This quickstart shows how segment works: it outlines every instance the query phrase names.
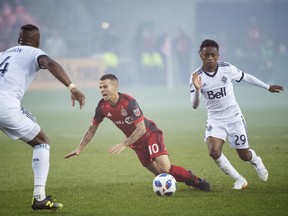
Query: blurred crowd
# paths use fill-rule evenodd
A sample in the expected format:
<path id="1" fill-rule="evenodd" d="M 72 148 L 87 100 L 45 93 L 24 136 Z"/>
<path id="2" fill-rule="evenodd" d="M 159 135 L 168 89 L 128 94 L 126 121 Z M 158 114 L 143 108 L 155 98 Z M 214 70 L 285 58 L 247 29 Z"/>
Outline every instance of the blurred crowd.
<path id="1" fill-rule="evenodd" d="M 130 71 L 124 75 L 126 81 L 138 79 L 136 84 L 151 85 L 166 85 L 169 78 L 167 74 L 172 73 L 173 79 L 182 84 L 188 83 L 191 71 L 200 65 L 198 54 L 199 45 L 203 39 L 210 38 L 216 40 L 220 45 L 220 60 L 229 61 L 241 69 L 257 76 L 268 82 L 276 81 L 281 76 L 287 77 L 285 72 L 288 68 L 287 41 L 280 40 L 275 35 L 282 34 L 269 34 L 261 28 L 262 22 L 255 17 L 249 17 L 250 21 L 246 23 L 245 29 L 231 37 L 229 30 L 217 32 L 217 29 L 202 27 L 201 16 L 197 22 L 194 30 L 181 23 L 173 27 L 173 32 L 158 30 L 162 28 L 152 19 L 140 20 L 134 32 L 130 32 L 130 38 L 127 37 L 127 31 L 120 32 L 117 23 L 102 22 L 101 26 L 93 26 L 94 18 L 88 7 L 77 8 L 77 15 L 69 9 L 69 0 L 49 5 L 67 8 L 64 16 L 55 16 L 47 10 L 47 15 L 37 14 L 37 10 L 31 12 L 31 8 L 28 4 L 29 0 L 1 0 L 0 5 L 0 52 L 17 44 L 18 29 L 22 24 L 30 23 L 38 25 L 42 33 L 41 48 L 53 58 L 64 58 L 68 57 L 85 58 L 102 58 L 107 66 L 107 71 L 117 74 L 120 78 L 124 71 Z M 49 16 L 47 19 L 40 16 Z"/>
<path id="2" fill-rule="evenodd" d="M 233 59 L 236 59 L 236 61 L 239 66 L 243 65 L 248 64 L 249 66 L 248 70 L 260 77 L 264 80 L 269 83 L 278 82 L 284 74 L 283 71 L 286 71 L 288 68 L 288 64 L 287 41 L 281 40 L 276 39 L 273 35 L 265 32 L 255 17 L 252 16 L 250 19 L 250 23 L 247 27 L 246 31 L 243 36 L 243 43 L 236 43 L 233 47 L 232 53 Z M 278 80 L 273 80 L 278 78 L 276 73 L 280 74 Z"/>
<path id="3" fill-rule="evenodd" d="M 20 0 L 5 0 L 0 2 L 0 51 L 6 50 L 8 47 L 12 46 L 17 45 L 17 40 L 18 36 L 19 26 L 29 23 L 35 23 L 32 16 L 27 10 L 25 3 Z"/>

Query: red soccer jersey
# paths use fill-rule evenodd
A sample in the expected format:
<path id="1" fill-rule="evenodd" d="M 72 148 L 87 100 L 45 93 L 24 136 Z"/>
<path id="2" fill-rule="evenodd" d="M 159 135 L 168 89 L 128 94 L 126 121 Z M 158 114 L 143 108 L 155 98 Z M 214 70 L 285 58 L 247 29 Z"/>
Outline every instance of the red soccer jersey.
<path id="1" fill-rule="evenodd" d="M 114 107 L 108 102 L 103 99 L 100 100 L 96 108 L 94 117 L 92 121 L 94 125 L 99 125 L 103 120 L 105 116 L 112 121 L 124 134 L 128 137 L 133 133 L 136 128 L 136 124 L 141 121 L 144 120 L 147 132 L 154 131 L 159 131 L 156 124 L 152 121 L 145 118 L 142 111 L 139 106 L 136 100 L 132 97 L 126 94 L 119 93 L 119 100 Z M 144 138 L 145 134 L 141 139 Z"/>

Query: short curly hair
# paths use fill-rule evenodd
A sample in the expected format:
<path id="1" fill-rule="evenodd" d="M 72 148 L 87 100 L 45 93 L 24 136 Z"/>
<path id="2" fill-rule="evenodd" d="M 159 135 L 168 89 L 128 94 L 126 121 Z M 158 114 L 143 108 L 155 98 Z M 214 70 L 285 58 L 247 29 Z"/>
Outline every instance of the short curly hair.
<path id="1" fill-rule="evenodd" d="M 218 43 L 213 40 L 209 39 L 206 39 L 201 43 L 200 48 L 198 53 L 200 53 L 203 48 L 206 47 L 214 47 L 218 50 L 219 50 L 219 46 Z"/>

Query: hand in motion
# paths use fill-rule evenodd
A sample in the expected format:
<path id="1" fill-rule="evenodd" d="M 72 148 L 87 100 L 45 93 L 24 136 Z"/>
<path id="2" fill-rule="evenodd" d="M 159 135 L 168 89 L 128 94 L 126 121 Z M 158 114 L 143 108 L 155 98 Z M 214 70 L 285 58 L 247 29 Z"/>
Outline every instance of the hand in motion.
<path id="1" fill-rule="evenodd" d="M 109 148 L 108 151 L 110 153 L 114 154 L 118 154 L 124 150 L 124 148 L 125 150 L 127 146 L 123 143 L 122 143 L 115 145 Z"/>
<path id="2" fill-rule="evenodd" d="M 77 157 L 80 153 L 80 151 L 78 148 L 74 150 L 65 156 L 64 158 L 67 159 L 71 157 L 76 155 Z"/>
<path id="3" fill-rule="evenodd" d="M 75 106 L 75 100 L 79 102 L 80 108 L 81 110 L 84 107 L 85 103 L 85 96 L 81 91 L 76 88 L 73 88 L 71 91 L 71 96 L 72 106 Z"/>
<path id="4" fill-rule="evenodd" d="M 194 74 L 193 72 L 192 80 L 194 85 L 197 90 L 199 90 L 201 88 L 202 84 L 201 76 L 200 78 L 197 72 L 195 72 Z"/>
<path id="5" fill-rule="evenodd" d="M 273 93 L 276 93 L 274 92 L 279 93 L 281 92 L 279 91 L 284 91 L 284 87 L 277 85 L 271 85 L 268 90 Z"/>

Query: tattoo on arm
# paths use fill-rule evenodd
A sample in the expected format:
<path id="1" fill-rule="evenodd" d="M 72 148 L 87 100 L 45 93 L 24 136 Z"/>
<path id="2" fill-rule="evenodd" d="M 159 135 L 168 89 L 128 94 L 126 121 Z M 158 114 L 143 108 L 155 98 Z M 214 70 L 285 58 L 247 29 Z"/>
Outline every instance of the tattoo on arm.
<path id="1" fill-rule="evenodd" d="M 139 139 L 146 133 L 146 129 L 145 125 L 144 120 L 142 121 L 138 123 L 137 122 L 136 128 L 132 134 L 124 141 L 124 144 L 128 146 L 135 142 Z"/>
<path id="2" fill-rule="evenodd" d="M 98 125 L 95 129 L 95 126 L 91 125 L 84 135 L 81 141 L 79 147 L 81 151 L 91 140 L 93 138 L 98 127 Z"/>

